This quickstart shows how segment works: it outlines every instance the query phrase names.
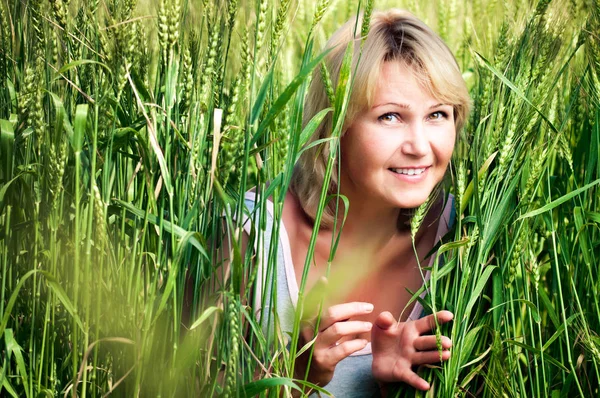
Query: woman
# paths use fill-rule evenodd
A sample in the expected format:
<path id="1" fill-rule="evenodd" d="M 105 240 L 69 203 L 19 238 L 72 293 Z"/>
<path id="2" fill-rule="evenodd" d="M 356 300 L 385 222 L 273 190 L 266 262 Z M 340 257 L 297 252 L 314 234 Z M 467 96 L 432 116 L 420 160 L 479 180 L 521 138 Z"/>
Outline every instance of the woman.
<path id="1" fill-rule="evenodd" d="M 328 191 L 346 196 L 349 204 L 336 255 L 347 259 L 360 252 L 362 275 L 359 282 L 326 303 L 318 327 L 306 323 L 301 332 L 302 344 L 314 340 L 312 359 L 308 366 L 307 355 L 300 356 L 296 364 L 296 374 L 322 386 L 338 397 L 378 395 L 380 386 L 388 382 L 404 382 L 422 391 L 431 387 L 413 371 L 414 366 L 439 362 L 440 358 L 435 336 L 428 335 L 435 326 L 434 315 L 421 318 L 421 305 L 408 305 L 412 294 L 424 285 L 421 266 L 426 266 L 425 256 L 447 230 L 451 221 L 452 201 L 444 202 L 441 194 L 434 200 L 415 238 L 418 261 L 413 250 L 410 230 L 404 227 L 410 223 L 410 210 L 421 206 L 439 187 L 446 173 L 457 136 L 468 114 L 469 102 L 468 93 L 455 59 L 443 41 L 427 26 L 407 11 L 393 10 L 372 13 L 370 31 L 362 46 L 362 56 L 353 77 L 354 84 L 340 142 L 339 175 L 335 172 Z M 303 153 L 295 169 L 283 209 L 277 269 L 277 302 L 264 305 L 263 314 L 274 306 L 283 333 L 293 329 L 295 307 L 324 177 L 328 155 L 327 147 L 316 146 Z M 334 233 L 335 206 L 332 200 L 324 212 L 306 285 L 308 292 L 324 274 Z M 352 34 L 356 23 L 353 18 L 340 28 L 327 43 L 326 48 L 332 48 L 325 61 L 335 87 L 347 44 L 354 41 L 353 71 L 357 63 L 362 39 Z M 321 110 L 331 106 L 320 73 L 316 70 L 305 104 L 305 123 Z M 332 130 L 330 114 L 310 140 L 326 139 Z M 270 297 L 271 286 L 259 277 L 255 301 L 265 293 Z M 442 340 L 443 360 L 449 359 L 451 340 L 444 336 Z M 439 324 L 452 320 L 451 312 L 441 311 L 436 314 Z M 246 203 L 251 209 L 255 202 L 254 193 L 247 193 Z M 331 272 L 344 271 L 343 265 L 335 265 Z M 269 213 L 267 231 L 274 221 Z M 265 271 L 259 260 L 259 276 Z"/>

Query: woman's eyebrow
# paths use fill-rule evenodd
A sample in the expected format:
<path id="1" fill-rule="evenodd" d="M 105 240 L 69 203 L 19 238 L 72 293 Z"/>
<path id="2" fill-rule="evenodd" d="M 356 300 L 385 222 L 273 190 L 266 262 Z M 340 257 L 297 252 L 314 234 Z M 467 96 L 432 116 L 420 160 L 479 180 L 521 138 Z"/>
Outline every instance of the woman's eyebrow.
<path id="1" fill-rule="evenodd" d="M 444 106 L 451 106 L 448 104 L 443 103 L 439 103 L 434 105 L 433 105 L 428 108 L 431 109 L 432 109 Z"/>
<path id="2" fill-rule="evenodd" d="M 389 102 L 387 103 L 379 104 L 372 107 L 372 109 L 376 109 L 376 108 L 385 106 L 390 105 L 391 105 L 404 109 L 410 110 L 411 106 L 409 104 L 397 103 L 393 102 Z M 438 103 L 429 107 L 429 109 L 432 109 L 437 108 L 442 106 L 446 106 L 449 104 L 442 103 Z"/>
<path id="3" fill-rule="evenodd" d="M 373 106 L 372 110 L 373 109 L 377 109 L 376 108 L 385 106 L 390 105 L 391 105 L 404 109 L 409 109 L 411 108 L 410 105 L 406 104 L 397 103 L 391 102 L 387 102 L 389 103 L 385 103 Z"/>

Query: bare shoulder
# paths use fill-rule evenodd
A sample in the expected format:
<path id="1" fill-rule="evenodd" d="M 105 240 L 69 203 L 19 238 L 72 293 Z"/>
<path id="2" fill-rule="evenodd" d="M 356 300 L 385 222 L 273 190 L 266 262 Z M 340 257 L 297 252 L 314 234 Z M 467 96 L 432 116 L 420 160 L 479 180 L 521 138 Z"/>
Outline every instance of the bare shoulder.
<path id="1" fill-rule="evenodd" d="M 289 235 L 294 235 L 300 225 L 305 224 L 305 217 L 306 217 L 298 199 L 290 188 L 286 193 L 285 199 L 283 207 L 282 220 L 288 234 Z M 256 195 L 257 191 L 255 186 L 246 192 Z M 273 197 L 271 196 L 267 199 L 273 203 Z"/>
<path id="2" fill-rule="evenodd" d="M 288 234 L 290 241 L 295 241 L 300 227 L 301 227 L 303 220 L 303 211 L 298 199 L 294 193 L 290 190 L 288 190 L 285 198 L 282 215 L 282 221 Z"/>

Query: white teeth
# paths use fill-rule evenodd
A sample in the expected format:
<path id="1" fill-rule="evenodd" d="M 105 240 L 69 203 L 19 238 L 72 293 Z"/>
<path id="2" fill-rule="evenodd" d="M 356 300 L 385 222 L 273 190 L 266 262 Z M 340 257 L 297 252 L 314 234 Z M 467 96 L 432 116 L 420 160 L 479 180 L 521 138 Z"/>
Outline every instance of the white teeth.
<path id="1" fill-rule="evenodd" d="M 394 172 L 399 174 L 412 175 L 418 175 L 422 173 L 426 170 L 426 168 L 422 168 L 416 169 L 412 168 L 410 169 L 390 169 Z"/>

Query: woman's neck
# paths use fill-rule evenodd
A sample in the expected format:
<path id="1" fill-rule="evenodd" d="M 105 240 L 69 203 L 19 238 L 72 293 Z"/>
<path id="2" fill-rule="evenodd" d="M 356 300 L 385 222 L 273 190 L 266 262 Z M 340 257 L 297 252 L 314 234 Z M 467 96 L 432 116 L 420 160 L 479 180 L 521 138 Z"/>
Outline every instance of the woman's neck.
<path id="1" fill-rule="evenodd" d="M 349 208 L 343 226 L 343 237 L 347 242 L 351 242 L 358 246 L 372 247 L 376 252 L 392 242 L 411 240 L 410 227 L 412 209 L 405 209 L 377 206 L 349 198 Z M 442 209 L 442 200 L 438 199 L 434 202 L 421 223 L 424 228 L 420 228 L 415 238 L 415 243 L 419 242 L 427 229 L 426 226 L 431 224 L 440 216 Z M 343 214 L 337 224 L 338 232 L 343 219 Z"/>

